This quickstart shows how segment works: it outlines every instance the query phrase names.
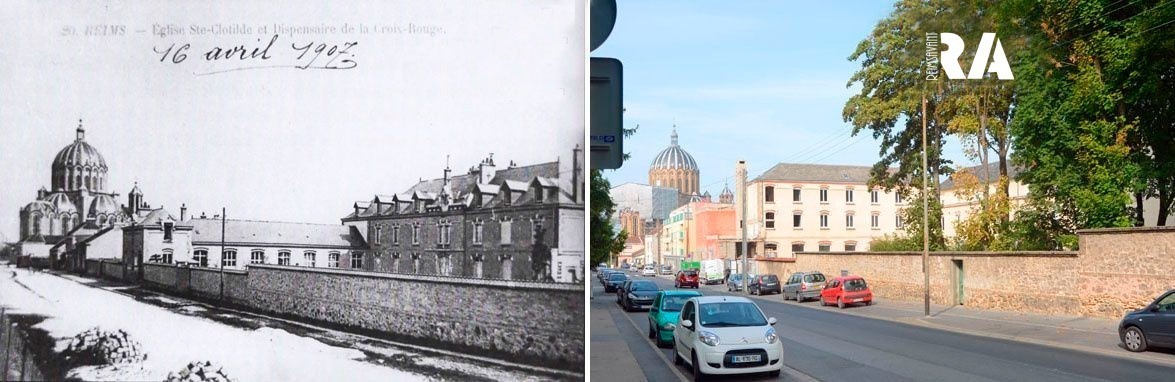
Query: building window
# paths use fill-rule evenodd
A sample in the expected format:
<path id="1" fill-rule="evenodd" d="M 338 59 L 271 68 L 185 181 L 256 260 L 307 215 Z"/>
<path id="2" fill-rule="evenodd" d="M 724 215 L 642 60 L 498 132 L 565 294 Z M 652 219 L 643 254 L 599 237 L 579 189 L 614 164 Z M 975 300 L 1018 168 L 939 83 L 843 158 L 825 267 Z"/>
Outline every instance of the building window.
<path id="1" fill-rule="evenodd" d="M 473 224 L 473 230 L 472 245 L 481 245 L 483 241 L 483 230 L 484 222 L 480 221 L 475 221 Z"/>
<path id="2" fill-rule="evenodd" d="M 845 251 L 851 252 L 856 251 L 856 243 L 854 242 L 846 242 L 845 245 Z"/>
<path id="3" fill-rule="evenodd" d="M 874 213 L 871 217 L 871 228 L 878 229 L 879 227 L 879 215 L 875 214 Z"/>
<path id="4" fill-rule="evenodd" d="M 820 218 L 820 227 L 823 228 L 828 228 L 828 214 L 826 213 L 821 213 Z"/>
<path id="5" fill-rule="evenodd" d="M 264 251 L 260 250 L 253 250 L 251 253 L 250 264 L 264 264 L 265 258 Z"/>
<path id="6" fill-rule="evenodd" d="M 420 243 L 420 227 L 419 223 L 412 225 L 412 244 L 415 245 L 419 245 Z"/>
<path id="7" fill-rule="evenodd" d="M 375 227 L 374 244 L 381 244 L 381 240 L 382 232 L 383 227 L 378 225 Z"/>
<path id="8" fill-rule="evenodd" d="M 764 250 L 765 254 L 769 257 L 776 257 L 777 255 L 778 248 L 777 244 L 771 243 L 769 243 L 764 245 Z"/>
<path id="9" fill-rule="evenodd" d="M 896 218 L 895 224 L 898 229 L 900 229 L 904 228 L 904 222 L 902 218 L 902 216 L 898 215 Z"/>
<path id="10" fill-rule="evenodd" d="M 532 234 L 533 242 L 538 243 L 542 241 L 541 235 L 543 228 L 543 218 L 539 217 L 534 218 L 536 219 L 532 219 Z"/>
<path id="11" fill-rule="evenodd" d="M 164 264 L 171 264 L 173 260 L 173 250 L 171 249 L 164 249 L 163 248 L 161 257 Z"/>
<path id="12" fill-rule="evenodd" d="M 418 273 L 419 271 L 420 260 L 419 257 L 420 257 L 419 253 L 413 253 L 411 257 L 413 262 L 412 273 Z"/>
<path id="13" fill-rule="evenodd" d="M 353 252 L 351 255 L 351 268 L 355 269 L 359 269 L 363 268 L 363 253 L 359 252 Z"/>
<path id="14" fill-rule="evenodd" d="M 828 201 L 828 189 L 826 188 L 821 188 L 819 191 L 819 201 L 822 203 L 827 203 Z"/>
<path id="15" fill-rule="evenodd" d="M 399 224 L 392 226 L 392 244 L 398 244 L 399 242 L 398 238 L 400 229 Z"/>
<path id="16" fill-rule="evenodd" d="M 796 228 L 800 228 L 801 226 L 801 213 L 797 212 L 793 214 L 793 227 Z"/>
<path id="17" fill-rule="evenodd" d="M 804 243 L 793 243 L 791 246 L 791 250 L 793 253 L 796 252 L 803 252 L 804 250 Z"/>
<path id="18" fill-rule="evenodd" d="M 331 268 L 338 268 L 339 266 L 339 262 L 340 254 L 337 252 L 332 252 L 328 254 L 328 267 Z"/>
<path id="19" fill-rule="evenodd" d="M 818 250 L 821 252 L 830 252 L 831 247 L 830 243 L 820 243 L 819 246 Z"/>
<path id="20" fill-rule="evenodd" d="M 290 265 L 290 259 L 291 255 L 290 252 L 283 251 L 278 253 L 278 265 L 283 265 L 287 266 Z"/>
<path id="21" fill-rule="evenodd" d="M 437 244 L 443 247 L 448 246 L 451 242 L 450 234 L 451 232 L 451 224 L 447 221 L 443 220 L 437 223 L 438 231 Z"/>
<path id="22" fill-rule="evenodd" d="M 438 273 L 445 276 L 448 276 L 452 274 L 452 269 L 451 254 L 446 254 L 444 255 L 438 255 L 437 260 L 437 267 L 439 271 Z"/>
<path id="23" fill-rule="evenodd" d="M 237 266 L 237 251 L 233 249 L 227 249 L 222 252 L 222 256 L 221 267 L 233 267 Z"/>
<path id="24" fill-rule="evenodd" d="M 501 278 L 507 280 L 512 280 L 512 258 L 509 256 L 503 256 L 501 263 L 502 266 L 501 271 Z"/>
<path id="25" fill-rule="evenodd" d="M 501 229 L 500 236 L 502 245 L 508 245 L 512 243 L 511 233 L 512 223 L 510 220 L 504 220 L 500 222 Z"/>
<path id="26" fill-rule="evenodd" d="M 904 200 L 900 192 L 895 192 L 895 203 L 899 204 L 903 203 Z"/>
<path id="27" fill-rule="evenodd" d="M 801 200 L 801 189 L 797 187 L 793 189 L 793 193 L 792 191 L 793 198 L 793 202 L 800 202 Z"/>
<path id="28" fill-rule="evenodd" d="M 483 271 L 483 266 L 484 254 L 473 254 L 474 267 L 474 271 L 475 277 L 480 278 L 484 278 Z"/>
<path id="29" fill-rule="evenodd" d="M 194 251 L 193 257 L 194 261 L 202 267 L 208 267 L 208 251 L 205 249 L 198 249 Z"/>
<path id="30" fill-rule="evenodd" d="M 869 193 L 871 193 L 871 203 L 874 204 L 878 204 L 879 202 L 879 191 L 875 190 L 873 190 Z"/>
<path id="31" fill-rule="evenodd" d="M 774 201 L 774 187 L 772 186 L 766 186 L 764 190 L 764 199 L 766 203 L 773 203 Z"/>
<path id="32" fill-rule="evenodd" d="M 854 201 L 854 194 L 853 190 L 850 189 L 845 192 L 846 203 L 853 203 Z"/>
<path id="33" fill-rule="evenodd" d="M 304 252 L 304 264 L 309 267 L 316 267 L 316 253 L 312 251 Z"/>
<path id="34" fill-rule="evenodd" d="M 774 229 L 775 225 L 775 213 L 773 212 L 767 212 L 765 215 L 765 227 L 768 229 Z"/>
<path id="35" fill-rule="evenodd" d="M 171 242 L 172 240 L 174 224 L 170 222 L 163 223 L 164 235 L 164 242 Z"/>
<path id="36" fill-rule="evenodd" d="M 850 228 L 854 228 L 854 216 L 855 215 L 850 214 L 846 215 L 846 227 L 852 229 Z"/>

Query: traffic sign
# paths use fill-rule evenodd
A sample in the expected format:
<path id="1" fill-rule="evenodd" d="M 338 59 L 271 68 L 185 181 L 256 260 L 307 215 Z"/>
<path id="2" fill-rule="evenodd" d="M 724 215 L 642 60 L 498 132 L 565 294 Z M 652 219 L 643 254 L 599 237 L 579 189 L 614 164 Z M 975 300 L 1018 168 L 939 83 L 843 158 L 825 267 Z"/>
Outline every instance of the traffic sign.
<path id="1" fill-rule="evenodd" d="M 590 61 L 590 150 L 591 168 L 596 169 L 617 169 L 623 164 L 623 96 L 622 65 L 620 61 L 614 58 L 602 58 L 592 57 Z"/>
<path id="2" fill-rule="evenodd" d="M 590 39 L 591 51 L 597 49 L 609 36 L 615 24 L 617 13 L 616 0 L 590 0 Z"/>

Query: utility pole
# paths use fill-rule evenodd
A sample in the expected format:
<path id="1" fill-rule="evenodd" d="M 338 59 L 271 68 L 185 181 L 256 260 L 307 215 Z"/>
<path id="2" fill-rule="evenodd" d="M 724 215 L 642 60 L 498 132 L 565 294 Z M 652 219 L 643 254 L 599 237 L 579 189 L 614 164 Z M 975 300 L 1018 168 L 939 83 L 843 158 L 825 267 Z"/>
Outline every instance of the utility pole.
<path id="1" fill-rule="evenodd" d="M 927 150 L 927 100 L 924 92 L 922 99 L 922 174 L 923 180 L 922 185 L 923 211 L 923 257 L 924 289 L 924 316 L 930 316 L 930 305 L 929 260 L 929 236 L 928 213 L 928 202 L 929 196 L 927 192 L 928 177 Z"/>
<path id="2" fill-rule="evenodd" d="M 224 298 L 224 273 L 225 261 L 224 257 L 226 252 L 225 249 L 225 236 L 226 214 L 226 210 L 223 206 L 221 215 L 222 221 L 221 249 L 220 264 L 220 269 L 219 273 L 220 279 L 220 301 L 223 302 Z"/>
<path id="3" fill-rule="evenodd" d="M 749 260 L 748 243 L 746 218 L 747 212 L 747 196 L 746 171 L 745 160 L 740 160 L 736 167 L 737 185 L 735 186 L 739 189 L 740 195 L 740 215 L 739 217 L 742 243 L 741 243 L 743 262 L 742 271 L 742 282 L 743 286 L 747 285 L 748 270 Z"/>

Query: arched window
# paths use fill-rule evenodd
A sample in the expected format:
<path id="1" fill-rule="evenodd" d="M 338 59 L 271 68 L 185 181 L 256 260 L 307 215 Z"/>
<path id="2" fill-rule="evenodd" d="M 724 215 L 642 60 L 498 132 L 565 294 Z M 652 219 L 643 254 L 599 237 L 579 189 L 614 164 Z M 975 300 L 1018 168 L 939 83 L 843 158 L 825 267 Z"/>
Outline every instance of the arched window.
<path id="1" fill-rule="evenodd" d="M 332 252 L 328 254 L 328 267 L 333 268 L 338 268 L 339 266 L 339 261 L 340 253 L 336 252 Z"/>
<path id="2" fill-rule="evenodd" d="M 265 255 L 263 250 L 257 249 L 251 250 L 250 264 L 265 264 Z"/>
<path id="3" fill-rule="evenodd" d="M 310 267 L 316 267 L 316 252 L 312 251 L 305 251 L 304 254 L 304 265 Z"/>
<path id="4" fill-rule="evenodd" d="M 202 267 L 208 267 L 208 249 L 196 249 L 193 253 L 193 261 L 198 264 Z"/>
<path id="5" fill-rule="evenodd" d="M 223 251 L 221 263 L 222 267 L 237 267 L 237 253 L 236 249 L 226 249 Z"/>
<path id="6" fill-rule="evenodd" d="M 171 249 L 163 249 L 162 252 L 162 262 L 166 264 L 171 264 L 173 261 L 173 257 L 174 251 Z"/>
<path id="7" fill-rule="evenodd" d="M 32 219 L 32 226 L 30 230 L 32 235 L 36 235 L 41 234 L 42 226 L 42 216 L 39 214 L 35 214 Z"/>

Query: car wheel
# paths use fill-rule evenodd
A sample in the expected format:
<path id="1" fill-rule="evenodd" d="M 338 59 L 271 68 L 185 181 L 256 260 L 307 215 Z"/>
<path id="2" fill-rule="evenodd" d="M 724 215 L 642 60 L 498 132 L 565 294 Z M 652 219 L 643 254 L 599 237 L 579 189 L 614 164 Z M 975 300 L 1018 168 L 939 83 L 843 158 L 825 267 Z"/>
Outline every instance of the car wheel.
<path id="1" fill-rule="evenodd" d="M 768 373 L 770 378 L 777 378 L 780 376 L 781 372 L 781 370 L 775 370 Z"/>
<path id="2" fill-rule="evenodd" d="M 705 374 L 701 370 L 698 358 L 697 358 L 696 353 L 691 355 L 692 364 L 693 368 L 693 379 L 695 382 L 700 381 L 704 381 L 706 378 Z"/>
<path id="3" fill-rule="evenodd" d="M 678 352 L 677 349 L 674 349 L 674 365 L 682 365 L 684 362 L 684 360 Z"/>
<path id="4" fill-rule="evenodd" d="M 867 301 L 865 303 L 866 306 L 871 306 L 873 303 L 873 301 L 871 300 Z"/>
<path id="5" fill-rule="evenodd" d="M 1123 341 L 1127 350 L 1134 352 L 1144 352 L 1147 348 L 1147 341 L 1142 330 L 1134 326 L 1130 326 L 1125 332 Z"/>
<path id="6" fill-rule="evenodd" d="M 843 299 L 838 297 L 837 300 L 837 304 L 838 308 L 843 309 L 845 306 Z"/>

